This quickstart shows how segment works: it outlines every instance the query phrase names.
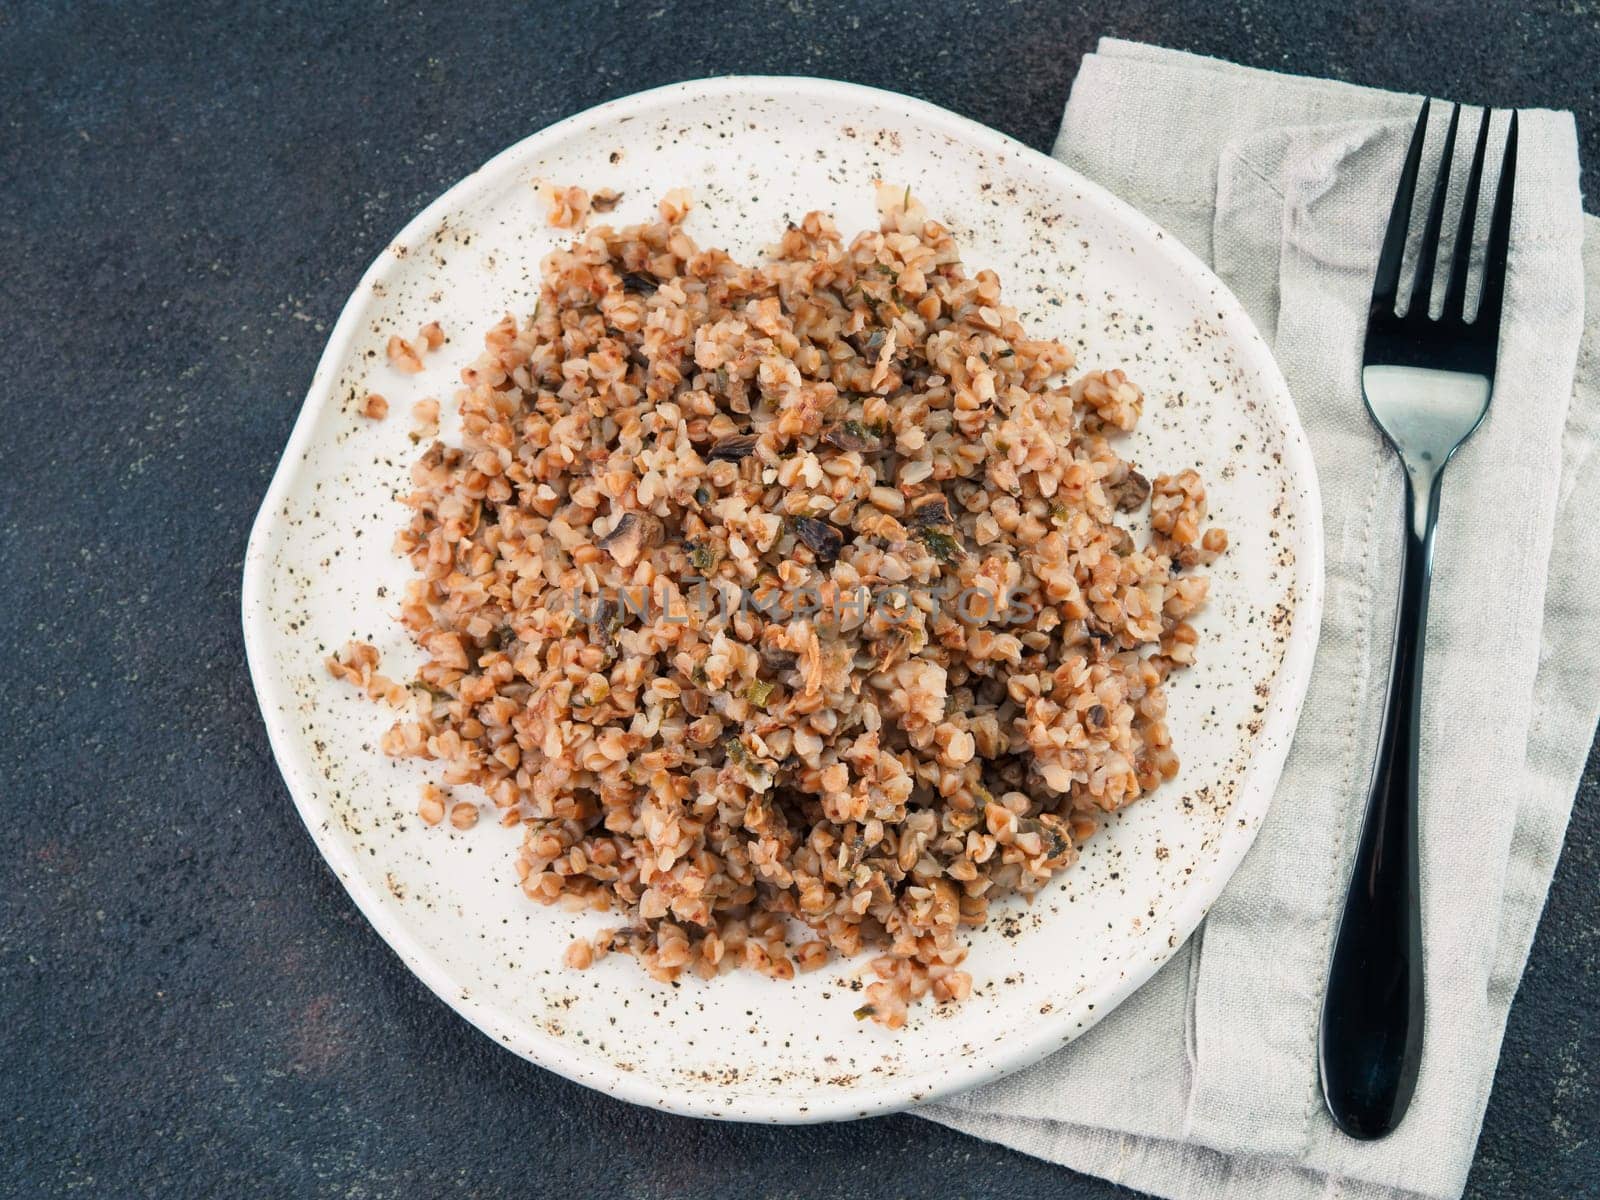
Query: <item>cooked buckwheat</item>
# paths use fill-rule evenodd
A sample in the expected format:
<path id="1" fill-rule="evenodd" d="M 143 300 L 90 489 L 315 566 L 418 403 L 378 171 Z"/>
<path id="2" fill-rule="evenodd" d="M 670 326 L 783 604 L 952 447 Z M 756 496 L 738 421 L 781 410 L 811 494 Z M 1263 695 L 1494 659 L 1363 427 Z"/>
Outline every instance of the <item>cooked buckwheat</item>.
<path id="1" fill-rule="evenodd" d="M 1220 529 L 1202 534 L 1206 494 L 1195 471 L 1145 479 L 1108 440 L 1137 421 L 1144 397 L 1120 370 L 1073 371 L 1072 352 L 1024 331 L 992 271 L 964 272 L 952 236 L 901 188 L 880 189 L 881 226 L 845 244 L 822 213 L 790 226 L 760 267 L 696 246 L 683 227 L 689 196 L 670 192 L 655 223 L 618 230 L 598 225 L 546 258 L 535 315 L 494 325 L 458 396 L 463 444 L 433 443 L 413 468 L 412 519 L 397 541 L 417 570 L 400 617 L 425 653 L 411 713 L 385 736 L 387 752 L 436 760 L 444 784 L 476 786 L 524 836 L 517 870 L 529 898 L 615 910 L 627 924 L 565 953 L 576 968 L 617 949 L 636 955 L 658 979 L 746 966 L 782 978 L 870 948 L 873 979 L 858 1014 L 897 1028 L 920 995 L 956 1002 L 972 990 L 959 928 L 984 923 L 992 897 L 1033 893 L 1073 860 L 1101 814 L 1119 809 L 1176 773 L 1162 681 L 1193 658 L 1207 578 L 1187 571 L 1227 545 Z M 329 667 L 376 696 L 388 692 L 369 647 L 353 647 Z M 556 224 L 579 224 L 594 207 L 580 189 L 547 188 Z M 1149 504 L 1152 535 L 1143 546 L 1115 518 Z M 430 792 L 423 819 L 444 816 Z"/>

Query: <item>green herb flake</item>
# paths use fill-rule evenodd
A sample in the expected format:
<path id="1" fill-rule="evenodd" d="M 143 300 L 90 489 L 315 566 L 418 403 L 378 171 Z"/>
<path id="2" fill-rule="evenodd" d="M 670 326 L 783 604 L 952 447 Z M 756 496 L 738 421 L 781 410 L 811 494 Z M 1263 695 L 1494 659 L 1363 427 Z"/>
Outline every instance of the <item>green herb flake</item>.
<path id="1" fill-rule="evenodd" d="M 926 547 L 936 560 L 943 564 L 947 564 L 963 556 L 960 544 L 954 536 L 933 528 L 928 528 L 921 532 L 920 537 Z"/>
<path id="2" fill-rule="evenodd" d="M 689 542 L 687 546 L 691 563 L 704 576 L 709 576 L 710 572 L 715 568 L 719 560 L 715 547 L 709 544 L 696 542 Z"/>
<path id="3" fill-rule="evenodd" d="M 745 691 L 745 699 L 758 708 L 764 709 L 775 687 L 774 683 L 760 680 L 756 680 L 749 684 Z"/>
<path id="4" fill-rule="evenodd" d="M 866 1004 L 861 1006 L 854 1010 L 853 1015 L 857 1021 L 863 1021 L 870 1018 L 876 1014 L 876 1007 L 870 1004 Z"/>
<path id="5" fill-rule="evenodd" d="M 908 210 L 911 205 L 911 189 L 909 184 L 904 188 L 903 199 L 903 208 Z"/>
<path id="6" fill-rule="evenodd" d="M 419 678 L 413 682 L 412 687 L 424 691 L 435 701 L 451 702 L 454 698 L 451 694 L 424 681 Z"/>

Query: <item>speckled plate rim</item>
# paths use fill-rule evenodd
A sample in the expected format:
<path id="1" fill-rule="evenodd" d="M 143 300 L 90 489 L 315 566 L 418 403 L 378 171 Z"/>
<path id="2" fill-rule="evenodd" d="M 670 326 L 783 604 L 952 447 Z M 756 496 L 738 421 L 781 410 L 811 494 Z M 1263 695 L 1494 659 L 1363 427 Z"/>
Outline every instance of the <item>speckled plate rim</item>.
<path id="1" fill-rule="evenodd" d="M 304 759 L 284 714 L 293 710 L 292 697 L 268 665 L 271 631 L 266 600 L 276 522 L 324 409 L 337 401 L 335 384 L 359 334 L 372 284 L 393 257 L 381 251 L 357 284 L 331 334 L 251 531 L 244 561 L 241 608 L 246 656 L 273 752 L 300 815 L 320 852 L 367 920 L 425 986 L 484 1034 L 539 1066 L 623 1100 L 682 1115 L 770 1123 L 808 1123 L 865 1117 L 928 1102 L 1014 1072 L 1057 1050 L 1070 1030 L 1078 1037 L 1147 981 L 1193 933 L 1253 843 L 1282 771 L 1309 682 L 1320 629 L 1325 580 L 1321 501 L 1315 466 L 1286 382 L 1264 339 L 1230 289 L 1194 254 L 1136 209 L 1072 169 L 1001 133 L 924 101 L 861 85 L 807 77 L 725 76 L 671 84 L 604 103 L 544 128 L 506 149 L 444 192 L 406 225 L 394 242 L 416 243 L 466 200 L 524 169 L 546 146 L 598 122 L 640 116 L 661 104 L 751 94 L 870 101 L 981 149 L 1029 158 L 1078 202 L 1096 207 L 1175 268 L 1215 292 L 1223 327 L 1243 363 L 1254 369 L 1282 430 L 1284 471 L 1298 482 L 1307 513 L 1297 532 L 1294 623 L 1263 722 L 1233 804 L 1239 819 L 1220 842 L 1204 879 L 1193 881 L 1169 916 L 1178 936 L 1163 956 L 1136 942 L 1122 959 L 1108 962 L 1102 989 L 1084 991 L 993 1053 L 975 1056 L 930 1078 L 908 1073 L 878 1087 L 833 1096 L 815 1094 L 803 1112 L 781 1097 L 743 1096 L 731 1106 L 715 1104 L 704 1091 L 675 1094 L 580 1052 L 544 1031 L 511 1021 L 496 1005 L 465 993 L 447 967 L 392 916 L 393 900 L 363 880 L 351 848 L 326 829 L 331 812 L 317 801 L 311 765 Z"/>

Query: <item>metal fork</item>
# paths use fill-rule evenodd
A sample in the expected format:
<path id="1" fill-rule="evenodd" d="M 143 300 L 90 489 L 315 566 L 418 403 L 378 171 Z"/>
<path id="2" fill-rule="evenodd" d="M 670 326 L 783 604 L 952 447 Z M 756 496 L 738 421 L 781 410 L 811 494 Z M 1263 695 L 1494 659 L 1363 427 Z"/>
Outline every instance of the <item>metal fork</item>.
<path id="1" fill-rule="evenodd" d="M 1405 481 L 1406 524 L 1388 690 L 1361 838 L 1337 936 L 1321 1016 L 1319 1062 L 1325 1103 L 1338 1127 L 1355 1138 L 1379 1138 L 1397 1127 L 1414 1092 L 1423 1048 L 1424 1000 L 1418 848 L 1418 746 L 1424 647 L 1434 534 L 1444 467 L 1486 415 L 1492 393 L 1506 276 L 1517 140 L 1517 117 L 1511 114 L 1490 224 L 1480 300 L 1471 321 L 1465 315 L 1467 283 L 1491 113 L 1485 108 L 1480 120 L 1440 316 L 1430 316 L 1430 302 L 1460 109 L 1453 108 L 1420 244 L 1414 285 L 1403 315 L 1397 314 L 1401 269 L 1430 109 L 1425 100 L 1411 140 L 1378 263 L 1365 340 L 1361 387 L 1369 413 L 1402 462 Z"/>

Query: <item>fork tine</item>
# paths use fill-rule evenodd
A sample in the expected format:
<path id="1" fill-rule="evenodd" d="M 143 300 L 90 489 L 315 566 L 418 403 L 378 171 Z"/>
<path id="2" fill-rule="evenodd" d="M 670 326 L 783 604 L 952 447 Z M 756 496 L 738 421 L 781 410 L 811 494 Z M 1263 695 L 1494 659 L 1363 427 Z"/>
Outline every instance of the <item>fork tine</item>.
<path id="1" fill-rule="evenodd" d="M 1500 175 L 1488 236 L 1483 287 L 1474 325 L 1486 317 L 1493 327 L 1498 329 L 1504 293 L 1513 201 L 1517 146 L 1517 114 L 1513 110 L 1508 128 Z"/>
<path id="2" fill-rule="evenodd" d="M 1453 106 L 1420 247 L 1412 295 L 1408 308 L 1408 314 L 1424 318 L 1428 315 L 1441 233 L 1444 205 L 1452 171 L 1454 148 L 1460 113 L 1460 104 Z"/>
<path id="3" fill-rule="evenodd" d="M 1492 110 L 1484 108 L 1482 112 L 1460 217 L 1442 313 L 1444 320 L 1463 320 L 1466 292 L 1488 134 Z"/>
<path id="4" fill-rule="evenodd" d="M 1404 164 L 1378 263 L 1371 303 L 1371 312 L 1394 311 L 1422 148 L 1428 122 L 1430 101 L 1425 99 L 1418 117 Z"/>

